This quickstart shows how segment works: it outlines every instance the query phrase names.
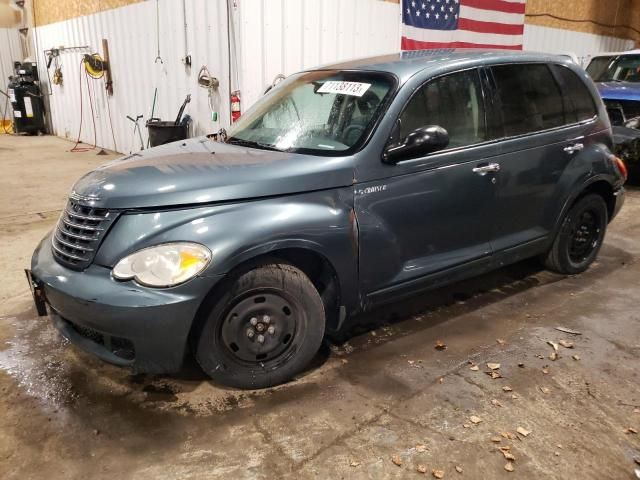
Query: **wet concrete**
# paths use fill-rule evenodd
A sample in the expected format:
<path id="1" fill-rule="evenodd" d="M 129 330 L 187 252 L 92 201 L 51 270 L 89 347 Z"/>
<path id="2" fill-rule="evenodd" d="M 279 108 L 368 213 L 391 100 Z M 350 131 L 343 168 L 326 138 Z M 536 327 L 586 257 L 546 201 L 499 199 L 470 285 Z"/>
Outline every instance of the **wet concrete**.
<path id="1" fill-rule="evenodd" d="M 0 138 L 3 177 L 24 178 L 37 193 L 18 203 L 23 190 L 19 180 L 0 190 L 0 257 L 3 275 L 0 312 L 0 479 L 56 478 L 190 478 L 418 478 L 417 465 L 445 471 L 445 478 L 538 478 L 632 479 L 635 456 L 640 456 L 640 439 L 627 428 L 640 429 L 640 390 L 638 383 L 640 347 L 640 312 L 635 304 L 640 290 L 640 190 L 630 191 L 626 208 L 612 225 L 598 263 L 582 276 L 564 277 L 541 270 L 537 262 L 527 262 L 432 292 L 351 320 L 348 334 L 327 344 L 312 367 L 295 381 L 273 389 L 251 392 L 223 389 L 211 383 L 192 363 L 178 376 L 132 375 L 129 371 L 104 364 L 63 341 L 45 319 L 35 317 L 22 271 L 36 242 L 54 224 L 72 180 L 101 159 L 90 154 L 69 154 L 70 144 L 54 138 Z M 559 360 L 548 359 L 552 349 L 546 341 L 573 341 L 574 349 L 560 347 Z M 507 445 L 515 458 L 513 474 L 503 469 L 508 462 L 498 447 Z M 500 363 L 501 379 L 488 376 L 487 361 Z M 570 335 L 556 330 L 557 325 L 578 330 L 583 335 Z M 20 153 L 20 161 L 8 159 L 6 151 Z M 532 432 L 526 437 L 515 433 L 518 426 Z M 448 346 L 444 351 L 433 348 L 438 339 Z M 39 166 L 35 180 L 31 175 L 33 164 Z M 483 421 L 474 425 L 472 415 Z"/>

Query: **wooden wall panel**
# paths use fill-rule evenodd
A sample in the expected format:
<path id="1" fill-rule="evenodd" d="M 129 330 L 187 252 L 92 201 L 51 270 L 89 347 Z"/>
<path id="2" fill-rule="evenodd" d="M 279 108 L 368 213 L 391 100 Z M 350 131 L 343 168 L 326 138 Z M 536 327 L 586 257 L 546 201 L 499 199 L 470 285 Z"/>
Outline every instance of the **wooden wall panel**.
<path id="1" fill-rule="evenodd" d="M 640 0 L 527 0 L 526 16 L 526 23 L 543 26 L 583 32 L 587 33 L 632 39 L 638 42 L 640 38 Z"/>
<path id="2" fill-rule="evenodd" d="M 36 26 L 39 26 L 74 18 L 124 6 L 145 0 L 32 0 L 34 5 L 34 12 Z"/>

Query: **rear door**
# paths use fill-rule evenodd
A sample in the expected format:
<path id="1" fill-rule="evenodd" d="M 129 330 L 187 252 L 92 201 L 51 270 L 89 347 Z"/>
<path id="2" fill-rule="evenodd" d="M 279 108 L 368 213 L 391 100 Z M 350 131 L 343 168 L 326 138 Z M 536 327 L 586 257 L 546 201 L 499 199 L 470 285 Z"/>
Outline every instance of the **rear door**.
<path id="1" fill-rule="evenodd" d="M 490 115 L 494 117 L 498 135 L 503 137 L 501 153 L 496 159 L 500 166 L 500 172 L 497 176 L 496 197 L 491 238 L 492 249 L 497 252 L 528 244 L 535 250 L 537 245 L 545 242 L 555 223 L 558 209 L 562 204 L 563 190 L 560 185 L 563 173 L 584 149 L 589 140 L 585 136 L 589 127 L 589 121 L 578 121 L 576 110 L 573 106 L 570 99 L 562 95 L 560 76 L 547 64 L 514 64 L 493 66 L 487 72 L 493 101 Z M 595 109 L 591 108 L 591 117 L 595 122 Z"/>

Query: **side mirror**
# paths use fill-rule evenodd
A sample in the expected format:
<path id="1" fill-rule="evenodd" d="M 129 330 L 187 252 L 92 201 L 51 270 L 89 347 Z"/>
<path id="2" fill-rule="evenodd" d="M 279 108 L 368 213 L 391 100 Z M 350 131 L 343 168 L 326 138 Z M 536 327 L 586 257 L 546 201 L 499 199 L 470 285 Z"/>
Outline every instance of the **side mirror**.
<path id="1" fill-rule="evenodd" d="M 436 151 L 441 150 L 448 146 L 449 142 L 449 136 L 447 131 L 443 128 L 439 126 L 426 126 L 414 130 L 404 139 L 398 144 L 393 144 L 387 147 L 383 155 L 383 160 L 387 163 L 396 163 L 400 161 L 420 157 Z"/>

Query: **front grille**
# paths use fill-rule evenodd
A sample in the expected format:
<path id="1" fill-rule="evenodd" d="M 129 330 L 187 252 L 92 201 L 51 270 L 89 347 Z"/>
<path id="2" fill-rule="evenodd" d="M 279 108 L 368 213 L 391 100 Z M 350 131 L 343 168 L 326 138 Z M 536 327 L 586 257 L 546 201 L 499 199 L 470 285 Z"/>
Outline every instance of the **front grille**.
<path id="1" fill-rule="evenodd" d="M 89 266 L 93 260 L 99 245 L 106 232 L 115 219 L 116 215 L 114 211 L 83 205 L 76 200 L 70 198 L 59 220 L 52 239 L 52 245 L 53 255 L 60 264 L 70 268 L 80 270 Z"/>
<path id="2" fill-rule="evenodd" d="M 624 119 L 623 122 L 639 116 L 640 116 L 640 101 L 626 100 L 605 100 L 605 104 L 609 112 L 617 112 L 622 111 L 624 115 Z M 614 123 L 613 118 L 611 123 Z"/>

